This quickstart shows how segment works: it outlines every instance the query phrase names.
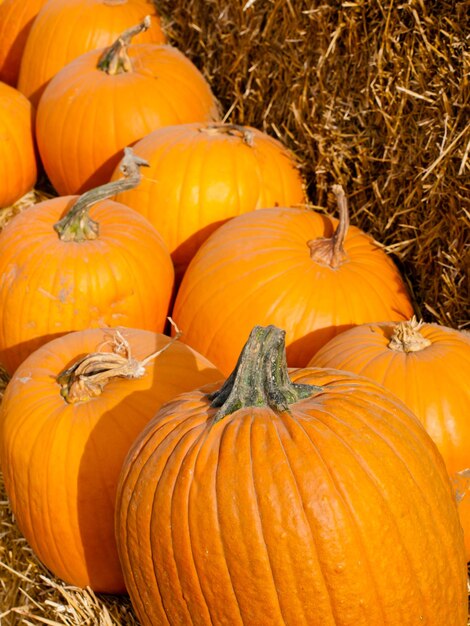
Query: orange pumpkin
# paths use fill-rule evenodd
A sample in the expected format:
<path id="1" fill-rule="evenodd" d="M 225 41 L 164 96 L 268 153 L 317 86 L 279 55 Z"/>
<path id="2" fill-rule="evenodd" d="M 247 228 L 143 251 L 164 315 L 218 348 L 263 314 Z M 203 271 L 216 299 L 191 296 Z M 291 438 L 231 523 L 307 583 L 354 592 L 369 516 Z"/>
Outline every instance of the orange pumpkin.
<path id="1" fill-rule="evenodd" d="M 156 12 L 154 3 L 150 0 L 48 0 L 47 5 L 42 8 L 32 26 L 24 49 L 18 82 L 18 87 L 31 101 L 36 108 L 46 86 L 56 73 L 77 57 L 86 52 L 111 45 L 124 30 L 143 20 L 146 15 L 151 16 L 151 24 L 148 30 L 139 34 L 136 43 L 166 43 L 166 37 L 161 27 L 161 20 Z"/>
<path id="2" fill-rule="evenodd" d="M 106 199 L 124 186 L 138 184 L 140 177 L 136 159 L 130 153 L 122 162 L 127 177 L 79 197 L 67 196 L 43 201 L 15 216 L 0 234 L 0 300 L 2 304 L 2 322 L 0 326 L 0 361 L 10 373 L 34 350 L 56 336 L 89 327 L 126 326 L 161 332 L 166 320 L 173 283 L 174 271 L 169 253 L 161 237 L 147 220 L 128 207 Z"/>
<path id="3" fill-rule="evenodd" d="M 30 103 L 19 91 L 7 84 L 0 82 L 0 183 L 0 209 L 12 204 L 33 188 L 37 177 L 37 167 L 34 143 L 32 117 L 32 108 Z"/>
<path id="4" fill-rule="evenodd" d="M 90 329 L 68 334 L 41 347 L 20 366 L 8 384 L 3 400 L 0 421 L 0 459 L 6 489 L 17 524 L 39 558 L 55 575 L 67 582 L 81 587 L 88 586 L 97 591 L 118 593 L 126 591 L 114 540 L 114 500 L 120 468 L 131 443 L 162 404 L 180 393 L 220 379 L 221 375 L 208 361 L 180 342 L 173 342 L 166 336 L 148 331 L 121 328 L 117 334 L 114 330 Z M 154 360 L 147 360 L 151 352 L 162 351 Z"/>
<path id="5" fill-rule="evenodd" d="M 145 21 L 123 34 L 109 49 L 91 51 L 77 58 L 56 74 L 44 92 L 38 107 L 36 129 L 39 152 L 47 174 L 55 189 L 61 194 L 78 193 L 108 181 L 118 163 L 122 149 L 162 126 L 188 122 L 213 120 L 218 116 L 217 105 L 209 86 L 202 75 L 187 57 L 174 47 L 155 44 L 129 44 L 135 33 L 146 27 Z M 75 156 L 73 166 L 65 168 L 61 165 L 71 153 Z"/>
<path id="6" fill-rule="evenodd" d="M 198 248 L 216 228 L 233 216 L 264 207 L 297 205 L 307 202 L 302 180 L 293 157 L 281 143 L 255 128 L 219 123 L 192 123 L 161 128 L 149 134 L 134 145 L 135 152 L 150 164 L 139 187 L 117 195 L 114 199 L 130 206 L 149 219 L 163 237 L 171 252 L 177 276 L 182 275 Z M 119 175 L 116 169 L 113 180 Z"/>
<path id="7" fill-rule="evenodd" d="M 47 0 L 4 0 L 0 5 L 0 80 L 12 86 L 16 87 L 18 80 L 21 60 L 26 42 L 33 22 L 40 10 Z"/>
<path id="8" fill-rule="evenodd" d="M 337 368 L 350 371 L 374 379 L 399 397 L 418 417 L 439 448 L 451 477 L 458 483 L 458 473 L 470 468 L 470 427 L 468 417 L 470 402 L 470 336 L 456 330 L 436 324 L 420 323 L 413 319 L 405 322 L 360 325 L 339 335 L 326 344 L 310 361 L 309 366 Z M 463 498 L 460 506 L 461 516 L 466 538 L 467 556 L 470 562 L 470 495 Z"/>
<path id="9" fill-rule="evenodd" d="M 412 316 L 412 306 L 405 286 L 397 269 L 391 260 L 371 238 L 356 227 L 347 228 L 347 213 L 342 192 L 337 190 L 342 200 L 342 217 L 340 221 L 314 211 L 291 208 L 262 209 L 234 218 L 214 232 L 201 247 L 189 266 L 177 295 L 172 315 L 178 326 L 184 330 L 183 340 L 210 359 L 227 375 L 233 367 L 247 335 L 255 324 L 274 324 L 285 329 L 288 337 L 287 354 L 289 366 L 304 367 L 314 352 L 335 335 L 352 326 L 369 321 L 393 319 L 402 320 Z"/>
<path id="10" fill-rule="evenodd" d="M 335 370 L 286 370 L 282 331 L 276 328 L 256 328 L 252 333 L 234 373 L 217 392 L 210 394 L 201 389 L 183 394 L 163 406 L 138 437 L 125 460 L 119 481 L 116 505 L 117 545 L 128 590 L 141 625 L 174 624 L 179 626 L 225 624 L 232 626 L 275 624 L 281 626 L 327 626 L 390 625 L 467 626 L 467 574 L 462 533 L 450 483 L 442 459 L 428 434 L 404 404 L 371 380 Z"/>

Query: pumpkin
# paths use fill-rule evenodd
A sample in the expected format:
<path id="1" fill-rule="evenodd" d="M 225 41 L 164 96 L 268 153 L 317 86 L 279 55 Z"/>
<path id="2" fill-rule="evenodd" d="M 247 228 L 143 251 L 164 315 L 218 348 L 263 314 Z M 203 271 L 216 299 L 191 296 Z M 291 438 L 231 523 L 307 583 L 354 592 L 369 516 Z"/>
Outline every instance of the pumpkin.
<path id="1" fill-rule="evenodd" d="M 145 20 L 140 24 L 129 29 L 111 47 L 86 53 L 74 60 L 56 74 L 45 90 L 39 104 L 36 123 L 38 148 L 46 172 L 54 188 L 61 194 L 76 194 L 109 181 L 124 147 L 130 145 L 157 128 L 167 125 L 216 119 L 218 114 L 217 105 L 209 86 L 202 75 L 188 58 L 176 48 L 151 43 L 143 44 L 130 44 L 134 35 L 147 27 L 149 21 Z M 60 165 L 70 154 L 74 155 L 73 167 L 64 168 Z"/>
<path id="2" fill-rule="evenodd" d="M 152 20 L 148 29 L 139 33 L 136 42 L 143 43 L 166 43 L 166 37 L 162 29 L 160 17 L 156 12 L 154 3 L 150 0 L 48 0 L 37 16 L 31 28 L 23 53 L 17 87 L 29 98 L 36 108 L 46 86 L 56 73 L 77 57 L 86 52 L 111 45 L 124 30 L 143 20 L 147 14 Z"/>
<path id="3" fill-rule="evenodd" d="M 149 219 L 166 241 L 172 256 L 177 276 L 181 276 L 198 248 L 216 228 L 233 216 L 264 207 L 297 205 L 307 202 L 302 180 L 293 157 L 279 141 L 252 127 L 220 123 L 193 123 L 165 127 L 154 131 L 134 144 L 134 151 L 150 164 L 139 187 L 117 195 L 114 199 L 130 206 Z M 112 178 L 118 177 L 117 169 Z"/>
<path id="4" fill-rule="evenodd" d="M 437 448 L 412 413 L 400 401 L 371 380 L 335 370 L 299 369 L 287 373 L 283 332 L 274 326 L 254 328 L 231 377 L 217 390 L 200 389 L 184 393 L 163 406 L 136 439 L 125 460 L 118 485 L 116 505 L 116 537 L 125 580 L 135 610 L 142 626 L 161 624 L 195 625 L 228 624 L 232 626 L 271 624 L 282 626 L 415 626 L 421 623 L 431 626 L 465 626 L 467 618 L 466 566 L 462 533 L 449 479 Z"/>
<path id="5" fill-rule="evenodd" d="M 4 0 L 0 5 L 0 80 L 16 88 L 18 80 L 21 60 L 26 42 L 33 22 L 38 13 L 47 0 Z"/>
<path id="6" fill-rule="evenodd" d="M 331 338 L 345 329 L 364 322 L 390 319 L 403 320 L 412 316 L 412 306 L 404 283 L 395 265 L 379 246 L 364 231 L 352 226 L 348 229 L 347 205 L 343 190 L 338 186 L 335 190 L 339 199 L 341 216 L 340 221 L 315 211 L 297 208 L 268 208 L 237 216 L 214 232 L 201 247 L 190 264 L 177 294 L 172 315 L 178 326 L 184 330 L 183 340 L 214 362 L 226 376 L 232 370 L 247 335 L 255 324 L 273 324 L 285 329 L 288 337 L 287 350 L 288 364 L 293 367 L 305 366 L 314 353 Z"/>
<path id="7" fill-rule="evenodd" d="M 346 370 L 374 379 L 395 394 L 415 413 L 437 445 L 445 461 L 449 474 L 458 483 L 458 473 L 470 468 L 470 427 L 468 417 L 470 402 L 470 337 L 462 332 L 437 324 L 419 322 L 413 317 L 411 320 L 397 323 L 363 324 L 347 331 L 330 340 L 311 360 L 308 365 Z M 459 509 L 465 513 L 461 516 L 466 538 L 467 557 L 470 562 L 470 503 L 463 498 Z"/>
<path id="8" fill-rule="evenodd" d="M 41 347 L 23 362 L 8 384 L 2 403 L 0 419 L 0 460 L 8 496 L 18 526 L 40 560 L 58 577 L 71 584 L 81 587 L 88 586 L 97 591 L 118 593 L 126 591 L 114 540 L 114 502 L 120 468 L 130 445 L 161 404 L 181 393 L 222 378 L 220 373 L 205 359 L 179 341 L 174 342 L 162 334 L 138 329 L 88 329 L 68 334 Z"/>
<path id="9" fill-rule="evenodd" d="M 41 345 L 59 335 L 89 327 L 126 326 L 162 332 L 166 319 L 173 285 L 174 270 L 168 250 L 161 237 L 147 220 L 128 207 L 106 199 L 121 188 L 139 183 L 139 161 L 129 149 L 122 163 L 124 178 L 79 196 L 64 196 L 43 201 L 15 216 L 0 233 L 0 300 L 2 304 L 2 322 L 0 326 L 0 361 L 11 374 L 24 359 Z"/>
<path id="10" fill-rule="evenodd" d="M 7 84 L 0 82 L 0 178 L 1 182 L 0 189 L 0 208 L 4 208 L 14 203 L 33 188 L 37 177 L 37 167 L 34 143 L 32 117 L 32 108 L 30 103 L 19 91 Z"/>

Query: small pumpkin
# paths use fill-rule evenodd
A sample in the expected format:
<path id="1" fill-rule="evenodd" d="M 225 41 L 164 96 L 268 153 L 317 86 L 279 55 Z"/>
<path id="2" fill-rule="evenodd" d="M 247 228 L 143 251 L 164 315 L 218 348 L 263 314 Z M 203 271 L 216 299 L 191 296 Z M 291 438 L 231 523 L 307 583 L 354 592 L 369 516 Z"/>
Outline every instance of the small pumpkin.
<path id="1" fill-rule="evenodd" d="M 31 27 L 40 10 L 47 0 L 4 0 L 0 5 L 0 80 L 14 87 L 17 86 L 22 56 Z"/>
<path id="2" fill-rule="evenodd" d="M 190 60 L 174 47 L 152 43 L 132 44 L 132 37 L 149 26 L 147 18 L 143 22 L 125 32 L 108 48 L 87 52 L 70 63 L 57 73 L 43 93 L 37 110 L 36 131 L 39 151 L 46 173 L 59 194 L 76 194 L 109 181 L 124 147 L 132 144 L 157 128 L 167 125 L 218 119 L 217 103 L 204 77 Z M 63 168 L 62 164 L 70 154 L 74 155 L 73 167 Z"/>
<path id="3" fill-rule="evenodd" d="M 65 333 L 90 327 L 126 326 L 161 332 L 165 324 L 173 286 L 174 272 L 169 252 L 161 237 L 147 220 L 128 207 L 106 199 L 120 189 L 138 184 L 140 180 L 139 168 L 143 163 L 128 149 L 122 163 L 124 176 L 119 180 L 79 196 L 64 196 L 43 201 L 15 216 L 0 233 L 0 300 L 2 304 L 2 322 L 0 326 L 0 361 L 10 374 L 29 354 L 48 341 Z"/>
<path id="4" fill-rule="evenodd" d="M 110 593 L 124 593 L 125 588 L 114 539 L 114 500 L 121 465 L 131 443 L 162 404 L 178 394 L 220 379 L 221 375 L 208 361 L 188 347 L 161 334 L 138 329 L 117 328 L 113 329 L 89 329 L 68 334 L 41 347 L 24 361 L 8 383 L 2 403 L 0 418 L 0 461 L 9 500 L 19 528 L 41 561 L 57 576 L 70 584 Z"/>
<path id="5" fill-rule="evenodd" d="M 305 366 L 314 353 L 331 338 L 343 330 L 364 322 L 391 319 L 402 320 L 410 318 L 413 310 L 405 284 L 392 261 L 372 238 L 354 226 L 348 227 L 348 209 L 343 189 L 338 186 L 334 188 L 340 205 L 340 221 L 315 211 L 297 208 L 267 208 L 235 217 L 212 234 L 201 247 L 189 265 L 176 298 L 172 315 L 180 328 L 184 328 L 183 340 L 205 355 L 228 376 L 235 364 L 246 337 L 255 324 L 273 324 L 285 329 L 289 338 L 287 346 L 288 364 L 293 367 Z"/>
<path id="6" fill-rule="evenodd" d="M 467 574 L 462 532 L 449 479 L 436 446 L 411 412 L 400 401 L 374 382 L 343 371 L 314 369 L 286 370 L 284 333 L 276 327 L 254 328 L 235 370 L 222 386 L 209 394 L 206 389 L 190 391 L 165 404 L 137 438 L 123 464 L 116 500 L 116 529 L 118 549 L 129 594 L 141 625 L 174 624 L 179 626 L 223 624 L 234 626 L 272 624 L 283 626 L 366 626 L 467 625 Z"/>
<path id="7" fill-rule="evenodd" d="M 306 202 L 303 182 L 293 156 L 279 141 L 252 127 L 223 123 L 192 123 L 159 128 L 134 144 L 134 151 L 149 163 L 141 184 L 136 188 L 117 195 L 114 199 L 133 208 L 146 217 L 162 235 L 171 252 L 177 276 L 181 276 L 197 250 L 212 232 L 229 218 L 263 207 L 300 205 Z M 112 178 L 117 178 L 117 169 Z"/>
<path id="8" fill-rule="evenodd" d="M 166 36 L 162 29 L 160 17 L 156 11 L 154 3 L 150 0 L 47 0 L 46 4 L 40 11 L 31 27 L 22 56 L 18 81 L 18 87 L 31 101 L 36 108 L 46 86 L 56 73 L 77 57 L 91 50 L 103 48 L 112 44 L 124 30 L 140 22 L 149 14 L 150 20 L 149 29 L 138 34 L 135 42 L 144 43 L 166 43 Z"/>
<path id="9" fill-rule="evenodd" d="M 14 203 L 33 188 L 37 177 L 37 166 L 34 142 L 34 132 L 32 118 L 32 108 L 30 103 L 18 90 L 0 81 L 0 178 L 1 182 L 0 189 L 0 208 L 4 208 Z"/>
<path id="10" fill-rule="evenodd" d="M 402 322 L 359 325 L 335 337 L 319 350 L 309 362 L 309 366 L 334 368 L 353 372 L 371 378 L 383 385 L 403 401 L 420 420 L 437 445 L 445 461 L 449 473 L 455 482 L 459 482 L 458 473 L 470 468 L 470 426 L 468 416 L 470 404 L 470 336 L 460 331 L 437 324 L 419 322 L 414 318 Z M 466 539 L 467 557 L 470 562 L 470 504 L 466 495 L 459 508 Z"/>

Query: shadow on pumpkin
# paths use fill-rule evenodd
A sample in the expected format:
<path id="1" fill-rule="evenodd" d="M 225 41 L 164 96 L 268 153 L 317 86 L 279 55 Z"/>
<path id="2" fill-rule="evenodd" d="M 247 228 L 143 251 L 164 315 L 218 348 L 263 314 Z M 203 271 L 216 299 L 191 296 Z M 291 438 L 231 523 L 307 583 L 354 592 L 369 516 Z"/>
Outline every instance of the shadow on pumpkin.
<path id="1" fill-rule="evenodd" d="M 318 350 L 331 339 L 335 336 L 353 327 L 355 324 L 345 324 L 341 325 L 321 328 L 311 332 L 296 340 L 286 346 L 287 363 L 290 368 L 297 368 L 306 367 L 311 359 Z M 288 340 L 288 336 L 285 338 Z"/>
<path id="2" fill-rule="evenodd" d="M 121 161 L 123 156 L 123 147 L 117 151 L 99 166 L 94 169 L 92 174 L 82 183 L 78 189 L 71 192 L 75 195 L 81 195 L 87 191 L 95 188 L 109 182 L 114 171 L 117 168 Z M 137 139 L 135 141 L 128 144 L 131 148 Z"/>
<path id="3" fill-rule="evenodd" d="M 315 354 L 329 341 L 339 334 L 348 330 L 359 324 L 343 324 L 343 325 L 324 327 L 307 334 L 286 346 L 286 351 L 288 364 L 289 368 L 306 367 Z M 403 320 L 403 315 L 397 312 L 397 319 Z"/>
<path id="4" fill-rule="evenodd" d="M 175 248 L 171 253 L 172 258 L 175 268 L 175 272 L 177 284 L 178 287 L 190 262 L 204 242 L 208 239 L 208 237 L 231 218 L 211 222 L 188 237 Z"/>
<path id="5" fill-rule="evenodd" d="M 189 383 L 190 377 L 185 376 L 185 372 L 198 369 L 196 360 L 192 355 L 180 372 L 160 365 L 157 357 L 152 371 L 148 370 L 141 381 L 148 376 L 152 377 L 147 390 L 133 391 L 122 401 L 100 415 L 93 415 L 93 400 L 89 401 L 89 415 L 95 422 L 83 449 L 77 480 L 77 503 L 78 521 L 83 549 L 88 584 L 95 592 L 112 593 L 125 593 L 125 586 L 120 567 L 114 535 L 114 514 L 117 485 L 123 462 L 132 444 L 138 435 L 154 417 L 162 404 L 172 399 L 177 395 L 192 388 Z M 222 375 L 215 369 L 205 368 L 200 370 L 198 387 L 220 380 Z M 114 385 L 130 384 L 134 386 L 136 382 L 119 379 L 109 383 L 104 393 L 112 394 Z M 152 352 L 154 348 L 148 345 L 148 353 Z"/>
<path id="6" fill-rule="evenodd" d="M 65 332 L 57 333 L 53 333 L 39 337 L 35 337 L 29 340 L 15 344 L 15 345 L 0 351 L 0 365 L 3 366 L 10 376 L 12 376 L 17 367 L 31 354 L 40 347 L 55 339 L 65 335 L 67 331 Z"/>
<path id="7" fill-rule="evenodd" d="M 22 55 L 34 18 L 31 18 L 16 35 L 16 37 L 9 47 L 1 68 L 3 76 L 2 80 L 7 83 L 15 86 L 18 79 L 19 68 Z"/>

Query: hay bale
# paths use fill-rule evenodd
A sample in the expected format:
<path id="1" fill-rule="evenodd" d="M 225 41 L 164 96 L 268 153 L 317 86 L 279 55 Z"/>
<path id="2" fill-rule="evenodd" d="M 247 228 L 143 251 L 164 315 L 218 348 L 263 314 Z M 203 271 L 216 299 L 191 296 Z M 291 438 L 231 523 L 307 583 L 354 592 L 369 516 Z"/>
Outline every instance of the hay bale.
<path id="1" fill-rule="evenodd" d="M 39 188 L 34 188 L 28 192 L 13 204 L 0 210 L 0 232 L 14 216 L 23 211 L 46 199 L 53 197 L 53 194 L 38 187 Z"/>
<path id="2" fill-rule="evenodd" d="M 457 328 L 469 325 L 469 249 L 470 202 L 469 198 L 470 140 L 468 75 L 469 57 L 466 40 L 470 2 L 465 1 L 387 0 L 332 2 L 313 0 L 153 0 L 164 19 L 171 42 L 189 56 L 208 78 L 229 122 L 252 125 L 282 140 L 299 158 L 312 204 L 334 211 L 334 203 L 329 191 L 332 183 L 341 183 L 347 191 L 352 209 L 352 222 L 370 233 L 394 256 L 413 291 L 418 317 Z"/>

